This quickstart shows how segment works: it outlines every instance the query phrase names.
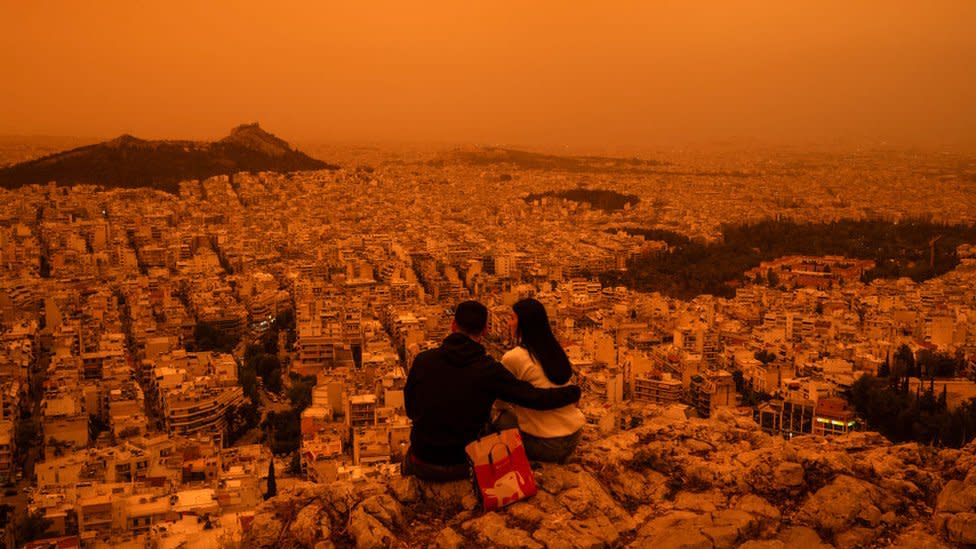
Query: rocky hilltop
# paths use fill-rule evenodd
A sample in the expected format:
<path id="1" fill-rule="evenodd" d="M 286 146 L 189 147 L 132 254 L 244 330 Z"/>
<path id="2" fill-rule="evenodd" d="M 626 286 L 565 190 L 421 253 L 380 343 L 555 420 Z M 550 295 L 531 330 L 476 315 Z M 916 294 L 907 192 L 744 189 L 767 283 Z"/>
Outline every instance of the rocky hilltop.
<path id="1" fill-rule="evenodd" d="M 213 142 L 175 141 L 148 141 L 125 134 L 113 140 L 61 152 L 0 169 L 0 187 L 11 188 L 32 184 L 44 184 L 52 180 L 61 185 L 90 184 L 119 188 L 150 187 L 173 193 L 178 192 L 179 181 L 231 174 L 243 171 L 264 171 L 287 172 L 338 168 L 294 149 L 285 141 L 262 129 L 257 123 L 238 126 L 226 138 Z"/>
<path id="2" fill-rule="evenodd" d="M 496 512 L 482 513 L 468 482 L 433 484 L 402 477 L 386 482 L 338 482 L 326 485 L 303 484 L 260 505 L 240 547 L 305 547 L 319 549 L 335 547 L 489 547 L 548 548 L 651 547 L 657 549 L 748 549 L 892 547 L 908 549 L 958 547 L 976 543 L 976 442 L 961 450 L 939 449 L 913 444 L 893 445 L 877 433 L 855 433 L 831 439 L 808 435 L 788 441 L 761 433 L 751 419 L 725 412 L 710 420 L 686 419 L 674 410 L 661 410 L 637 429 L 582 444 L 577 463 L 538 466 L 535 471 L 539 494 Z"/>

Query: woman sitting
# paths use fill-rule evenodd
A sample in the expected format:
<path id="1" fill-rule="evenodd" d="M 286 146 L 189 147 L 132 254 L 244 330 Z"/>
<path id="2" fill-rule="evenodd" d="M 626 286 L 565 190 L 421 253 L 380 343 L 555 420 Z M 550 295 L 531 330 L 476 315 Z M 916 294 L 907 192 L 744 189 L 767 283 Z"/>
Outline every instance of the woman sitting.
<path id="1" fill-rule="evenodd" d="M 568 357 L 551 330 L 547 313 L 543 305 L 535 299 L 527 298 L 513 304 L 514 317 L 510 325 L 517 346 L 504 355 L 501 362 L 516 378 L 526 381 L 539 388 L 552 388 L 567 385 L 573 373 Z M 520 431 L 528 459 L 551 462 L 564 462 L 576 447 L 580 439 L 585 418 L 575 403 L 549 411 L 540 411 L 500 402 L 501 415 L 496 421 L 496 427 L 503 428 L 517 427 Z"/>

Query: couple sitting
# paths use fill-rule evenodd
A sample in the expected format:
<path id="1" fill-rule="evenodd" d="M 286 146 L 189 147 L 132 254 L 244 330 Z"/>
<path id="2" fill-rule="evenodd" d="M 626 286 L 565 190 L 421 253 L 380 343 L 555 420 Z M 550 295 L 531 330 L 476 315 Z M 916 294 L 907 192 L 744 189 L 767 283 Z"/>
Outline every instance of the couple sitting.
<path id="1" fill-rule="evenodd" d="M 515 317 L 511 326 L 518 345 L 504 355 L 501 364 L 489 356 L 480 342 L 486 331 L 488 312 L 485 306 L 475 301 L 466 301 L 457 306 L 452 324 L 452 332 L 438 348 L 422 352 L 415 359 L 408 375 L 404 395 L 407 415 L 412 420 L 411 445 L 404 459 L 403 474 L 412 474 L 426 480 L 443 481 L 469 478 L 469 469 L 465 446 L 484 434 L 495 404 L 500 411 L 494 422 L 494 429 L 519 427 L 528 459 L 560 462 L 570 455 L 578 443 L 585 419 L 575 404 L 580 398 L 580 388 L 575 385 L 567 385 L 572 373 L 568 358 L 552 333 L 544 306 L 534 299 L 523 299 L 513 306 Z"/>

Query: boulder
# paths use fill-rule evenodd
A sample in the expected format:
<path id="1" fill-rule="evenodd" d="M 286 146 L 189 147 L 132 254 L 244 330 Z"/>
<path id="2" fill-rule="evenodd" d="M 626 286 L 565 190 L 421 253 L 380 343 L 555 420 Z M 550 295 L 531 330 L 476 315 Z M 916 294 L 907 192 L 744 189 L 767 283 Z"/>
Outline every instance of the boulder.
<path id="1" fill-rule="evenodd" d="M 317 540 L 329 538 L 331 532 L 329 516 L 324 513 L 321 505 L 317 502 L 313 502 L 300 510 L 288 528 L 290 534 L 298 541 L 307 546 L 313 546 Z"/>
<path id="2" fill-rule="evenodd" d="M 876 530 L 869 528 L 857 526 L 836 534 L 834 538 L 834 545 L 839 549 L 856 549 L 870 546 L 877 535 Z"/>
<path id="3" fill-rule="evenodd" d="M 877 487 L 864 481 L 846 476 L 840 476 L 831 483 L 818 491 L 805 502 L 798 513 L 799 518 L 810 523 L 822 531 L 835 534 L 848 530 L 855 525 L 858 519 L 874 515 L 878 510 L 875 503 L 880 503 L 883 499 Z M 880 521 L 880 512 L 876 516 Z"/>
<path id="4" fill-rule="evenodd" d="M 976 513 L 959 513 L 949 518 L 946 524 L 947 536 L 950 541 L 961 544 L 976 544 Z"/>
<path id="5" fill-rule="evenodd" d="M 375 517 L 368 513 L 360 505 L 350 513 L 347 530 L 354 540 L 357 549 L 378 549 L 390 546 L 396 539 L 394 533 Z"/>
<path id="6" fill-rule="evenodd" d="M 784 529 L 777 538 L 788 548 L 821 549 L 832 549 L 832 545 L 824 544 L 816 531 L 807 527 L 798 526 Z"/>
<path id="7" fill-rule="evenodd" d="M 465 541 L 459 534 L 449 527 L 446 527 L 439 531 L 434 541 L 436 549 L 460 549 L 464 547 Z"/>
<path id="8" fill-rule="evenodd" d="M 702 530 L 713 526 L 710 515 L 703 515 L 686 511 L 674 511 L 652 520 L 639 529 L 637 539 L 630 547 L 638 548 L 643 547 L 653 547 L 657 549 L 714 549 L 713 539 L 705 535 Z"/>
<path id="9" fill-rule="evenodd" d="M 702 513 L 713 512 L 726 505 L 726 499 L 720 492 L 710 492 L 698 493 L 683 491 L 676 495 L 674 504 L 674 508 L 678 510 L 695 511 Z"/>
<path id="10" fill-rule="evenodd" d="M 758 496 L 752 494 L 748 494 L 739 499 L 734 509 L 748 513 L 756 518 L 758 522 L 760 533 L 765 534 L 770 534 L 774 533 L 778 530 L 781 519 L 781 512 L 766 500 Z"/>
<path id="11" fill-rule="evenodd" d="M 976 484 L 970 484 L 957 480 L 950 480 L 937 497 L 935 510 L 938 512 L 950 513 L 969 512 L 976 510 Z"/>
<path id="12" fill-rule="evenodd" d="M 907 529 L 898 535 L 892 542 L 888 549 L 950 549 L 947 545 L 931 534 L 925 531 L 920 525 L 914 528 Z"/>
<path id="13" fill-rule="evenodd" d="M 801 464 L 793 462 L 783 462 L 776 466 L 773 472 L 773 483 L 776 488 L 784 490 L 790 490 L 804 485 L 804 477 L 805 471 Z"/>
<path id="14" fill-rule="evenodd" d="M 460 526 L 477 544 L 482 546 L 489 545 L 501 548 L 538 549 L 543 549 L 543 545 L 536 541 L 524 530 L 508 527 L 503 517 L 496 512 L 488 512 L 480 517 L 466 521 Z"/>
<path id="15" fill-rule="evenodd" d="M 387 546 L 397 538 L 392 529 L 404 526 L 402 509 L 399 503 L 387 494 L 382 494 L 369 497 L 360 502 L 350 514 L 348 529 L 356 543 L 357 549 L 372 549 Z"/>
<path id="16" fill-rule="evenodd" d="M 245 539 L 246 545 L 253 547 L 264 548 L 268 548 L 275 547 L 278 543 L 281 536 L 284 525 L 273 513 L 267 512 L 261 512 L 257 511 L 248 531 Z"/>

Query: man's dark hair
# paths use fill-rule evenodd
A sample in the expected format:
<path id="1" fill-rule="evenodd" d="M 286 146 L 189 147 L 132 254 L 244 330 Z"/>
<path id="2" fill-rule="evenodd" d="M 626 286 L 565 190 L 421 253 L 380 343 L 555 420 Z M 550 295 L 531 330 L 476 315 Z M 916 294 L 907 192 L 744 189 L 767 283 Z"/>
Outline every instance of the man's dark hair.
<path id="1" fill-rule="evenodd" d="M 488 310 L 484 305 L 476 301 L 469 300 L 461 303 L 455 307 L 454 320 L 460 330 L 469 335 L 480 335 L 483 331 L 487 323 L 488 315 Z"/>

